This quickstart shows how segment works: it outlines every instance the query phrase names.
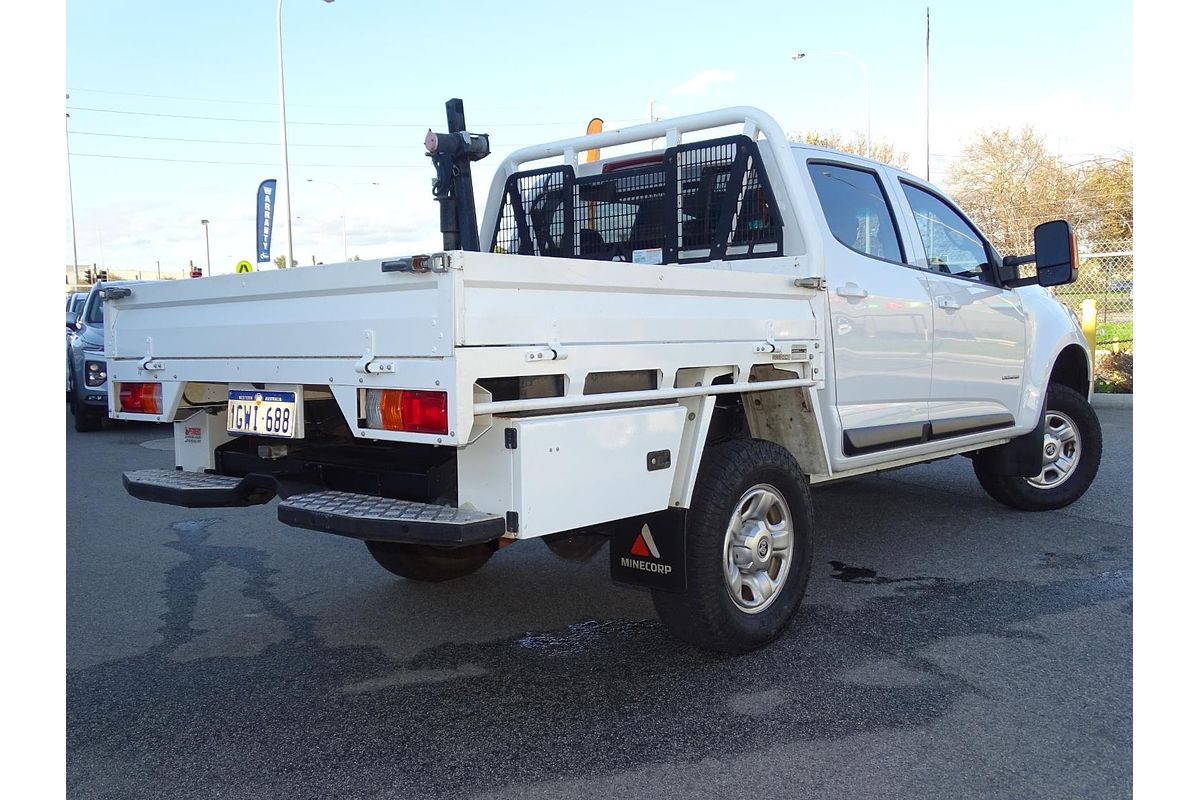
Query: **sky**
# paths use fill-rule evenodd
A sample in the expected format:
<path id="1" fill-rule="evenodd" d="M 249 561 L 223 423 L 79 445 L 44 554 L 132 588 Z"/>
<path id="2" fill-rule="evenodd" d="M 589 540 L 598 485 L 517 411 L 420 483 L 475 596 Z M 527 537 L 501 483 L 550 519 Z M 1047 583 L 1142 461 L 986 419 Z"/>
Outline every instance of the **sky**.
<path id="1" fill-rule="evenodd" d="M 433 171 L 420 143 L 427 128 L 445 129 L 444 101 L 461 96 L 470 130 L 490 133 L 493 155 L 476 166 L 476 193 L 481 211 L 489 180 L 504 153 L 520 146 L 582 134 L 593 115 L 615 128 L 659 118 L 736 105 L 758 105 L 788 130 L 855 134 L 867 127 L 867 87 L 853 54 L 868 70 L 871 137 L 896 143 L 918 175 L 924 172 L 923 80 L 926 6 L 931 16 L 930 124 L 931 178 L 940 181 L 970 135 L 982 129 L 1033 126 L 1053 149 L 1073 161 L 1133 149 L 1132 10 L 1128 2 L 1008 2 L 1001 4 L 896 0 L 843 3 L 609 2 L 574 11 L 561 2 L 418 3 L 377 0 L 284 0 L 283 29 L 295 257 L 302 264 L 343 260 L 342 217 L 346 220 L 347 255 L 374 258 L 439 249 L 437 209 L 429 194 Z M 66 5 L 67 138 L 79 263 L 178 275 L 190 262 L 206 265 L 204 218 L 209 220 L 212 273 L 232 272 L 238 260 L 254 260 L 255 193 L 260 180 L 281 176 L 275 6 L 270 0 L 210 0 L 204 3 L 69 0 Z M 64 263 L 73 263 L 70 203 L 64 203 Z M 282 222 L 278 216 L 272 255 L 283 252 Z"/>

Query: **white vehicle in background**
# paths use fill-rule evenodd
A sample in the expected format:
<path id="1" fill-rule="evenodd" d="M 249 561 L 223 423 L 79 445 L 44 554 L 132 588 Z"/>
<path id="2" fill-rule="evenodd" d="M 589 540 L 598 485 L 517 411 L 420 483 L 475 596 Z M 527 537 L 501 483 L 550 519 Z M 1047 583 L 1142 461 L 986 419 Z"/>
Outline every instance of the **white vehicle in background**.
<path id="1" fill-rule="evenodd" d="M 1085 340 L 1074 317 L 1043 288 L 1075 279 L 1074 241 L 1066 222 L 1047 223 L 1035 231 L 1037 277 L 1021 279 L 1017 266 L 1034 258 L 1002 259 L 968 218 L 935 187 L 897 168 L 788 141 L 774 119 L 754 108 L 733 108 L 526 148 L 502 162 L 477 229 L 470 187 L 470 162 L 488 154 L 487 136 L 465 133 L 460 104 L 450 103 L 451 134 L 431 134 L 427 143 L 438 171 L 445 253 L 125 287 L 107 293 L 106 317 L 112 417 L 175 422 L 176 469 L 130 471 L 124 483 L 134 497 L 192 507 L 249 505 L 279 497 L 278 516 L 287 524 L 361 539 L 384 568 L 411 579 L 433 581 L 465 575 L 481 567 L 498 547 L 539 537 L 560 554 L 578 557 L 607 540 L 614 579 L 650 588 L 661 618 L 676 636 L 705 648 L 744 652 L 781 634 L 804 594 L 812 559 L 811 485 L 959 454 L 970 457 L 983 488 L 1000 502 L 1029 511 L 1063 507 L 1086 492 L 1100 463 L 1102 434 L 1089 402 L 1092 372 Z M 637 144 L 647 149 L 581 163 L 581 151 Z"/>

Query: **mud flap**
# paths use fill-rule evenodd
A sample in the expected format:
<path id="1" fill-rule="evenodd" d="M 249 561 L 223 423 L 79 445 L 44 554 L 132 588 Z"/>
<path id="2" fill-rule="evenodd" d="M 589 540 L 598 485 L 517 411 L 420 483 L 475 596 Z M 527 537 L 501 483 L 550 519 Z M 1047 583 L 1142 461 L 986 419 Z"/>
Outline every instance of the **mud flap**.
<path id="1" fill-rule="evenodd" d="M 1018 436 L 1005 444 L 979 451 L 975 456 L 976 463 L 994 475 L 1024 477 L 1031 477 L 1041 474 L 1043 467 L 1042 449 L 1044 442 L 1044 427 L 1047 408 L 1046 400 L 1043 400 L 1037 426 L 1029 433 Z"/>
<path id="2" fill-rule="evenodd" d="M 685 526 L 686 509 L 669 509 L 654 514 L 622 520 L 613 526 L 609 546 L 611 576 L 614 582 L 663 591 L 686 592 Z"/>

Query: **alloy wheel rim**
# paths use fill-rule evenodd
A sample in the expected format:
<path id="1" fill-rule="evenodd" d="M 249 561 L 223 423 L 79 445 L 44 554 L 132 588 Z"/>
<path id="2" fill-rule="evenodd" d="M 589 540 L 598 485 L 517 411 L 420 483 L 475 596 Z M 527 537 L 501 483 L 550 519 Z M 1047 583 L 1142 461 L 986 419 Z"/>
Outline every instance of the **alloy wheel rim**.
<path id="1" fill-rule="evenodd" d="M 1036 476 L 1025 479 L 1034 488 L 1049 490 L 1060 486 L 1068 480 L 1078 467 L 1081 453 L 1081 444 L 1079 430 L 1075 422 L 1066 414 L 1060 411 L 1048 411 L 1045 417 L 1045 426 L 1042 450 L 1043 459 L 1041 472 Z"/>
<path id="2" fill-rule="evenodd" d="M 724 570 L 727 592 L 738 610 L 750 614 L 762 613 L 779 597 L 787 578 L 794 551 L 794 532 L 793 517 L 786 501 L 776 488 L 766 484 L 757 484 L 746 491 L 736 505 L 728 523 L 724 543 Z"/>

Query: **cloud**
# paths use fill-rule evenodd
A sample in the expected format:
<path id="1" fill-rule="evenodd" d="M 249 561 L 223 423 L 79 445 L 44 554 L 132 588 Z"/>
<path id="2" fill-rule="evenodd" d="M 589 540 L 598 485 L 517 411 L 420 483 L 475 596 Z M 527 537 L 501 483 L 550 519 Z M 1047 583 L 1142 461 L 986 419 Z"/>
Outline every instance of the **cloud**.
<path id="1" fill-rule="evenodd" d="M 736 81 L 736 73 L 732 70 L 706 69 L 697 73 L 683 83 L 670 89 L 668 94 L 675 96 L 700 95 L 705 93 L 715 84 L 730 83 Z"/>

